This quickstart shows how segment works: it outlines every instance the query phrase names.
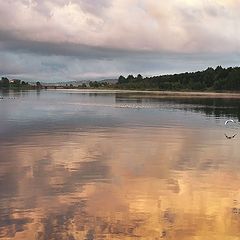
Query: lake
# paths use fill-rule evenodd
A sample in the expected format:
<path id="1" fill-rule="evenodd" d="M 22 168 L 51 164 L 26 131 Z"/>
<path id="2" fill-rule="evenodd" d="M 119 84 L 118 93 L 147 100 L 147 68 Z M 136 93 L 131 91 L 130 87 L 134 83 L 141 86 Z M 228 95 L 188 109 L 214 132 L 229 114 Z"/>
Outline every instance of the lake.
<path id="1" fill-rule="evenodd" d="M 166 239 L 181 240 L 239 240 L 240 230 L 240 135 L 233 136 L 240 131 L 238 124 L 223 125 L 227 119 L 240 120 L 240 99 L 214 96 L 188 96 L 164 95 L 130 92 L 61 90 L 0 92 L 0 239 L 9 240 L 79 240 L 108 239 L 131 240 L 135 239 L 156 240 Z"/>

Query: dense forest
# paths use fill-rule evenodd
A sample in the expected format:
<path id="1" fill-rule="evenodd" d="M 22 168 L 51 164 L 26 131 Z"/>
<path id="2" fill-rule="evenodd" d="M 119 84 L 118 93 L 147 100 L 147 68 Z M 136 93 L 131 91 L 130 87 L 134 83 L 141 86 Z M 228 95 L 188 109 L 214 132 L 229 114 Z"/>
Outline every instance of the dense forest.
<path id="1" fill-rule="evenodd" d="M 136 77 L 130 75 L 127 77 L 120 76 L 116 85 L 116 88 L 123 89 L 152 90 L 170 90 L 182 91 L 186 90 L 207 91 L 225 91 L 223 90 L 232 91 L 240 91 L 240 67 L 231 67 L 226 69 L 219 66 L 215 69 L 209 68 L 203 71 L 193 72 L 189 73 L 189 72 L 177 74 L 156 76 L 143 78 L 140 74 Z"/>

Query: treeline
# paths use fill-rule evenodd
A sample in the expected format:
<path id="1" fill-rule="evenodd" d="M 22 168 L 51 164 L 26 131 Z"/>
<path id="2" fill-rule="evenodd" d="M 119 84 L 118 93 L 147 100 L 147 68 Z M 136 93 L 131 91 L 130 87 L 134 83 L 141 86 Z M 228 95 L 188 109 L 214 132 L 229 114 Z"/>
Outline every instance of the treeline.
<path id="1" fill-rule="evenodd" d="M 3 77 L 0 81 L 0 89 L 44 89 L 53 88 L 55 89 L 60 88 L 73 89 L 71 88 L 86 89 L 97 89 L 121 89 L 144 90 L 158 90 L 181 91 L 195 90 L 196 91 L 240 91 L 240 67 L 223 68 L 219 65 L 216 69 L 210 68 L 203 71 L 191 72 L 187 72 L 178 74 L 164 75 L 149 77 L 143 77 L 139 73 L 137 76 L 129 75 L 127 77 L 121 76 L 118 79 L 117 83 L 115 84 L 102 81 L 91 81 L 88 83 L 83 83 L 77 86 L 70 84 L 55 86 L 57 85 L 43 85 L 39 82 L 36 82 L 36 85 L 29 84 L 28 82 L 22 81 L 18 79 L 9 80 L 8 78 Z"/>
<path id="2" fill-rule="evenodd" d="M 27 82 L 23 81 L 22 81 L 18 79 L 9 80 L 8 78 L 2 77 L 0 81 L 0 89 L 14 89 L 12 90 L 17 89 L 15 90 L 22 89 L 30 89 L 34 87 Z"/>
<path id="3" fill-rule="evenodd" d="M 111 85 L 107 82 L 97 81 L 91 81 L 88 83 L 83 83 L 78 85 L 68 84 L 62 86 L 62 88 L 67 89 L 93 89 L 100 88 L 104 89 L 109 87 Z"/>
<path id="4" fill-rule="evenodd" d="M 132 75 L 127 76 L 129 77 L 120 76 L 116 85 L 116 88 L 123 89 L 152 90 L 181 90 L 179 91 L 190 90 L 205 91 L 209 90 L 220 91 L 226 90 L 233 91 L 240 91 L 240 67 L 231 67 L 226 69 L 219 66 L 215 69 L 209 68 L 203 71 L 193 72 L 189 72 L 177 74 L 156 76 L 143 78 L 140 74 L 135 77 Z"/>
<path id="5" fill-rule="evenodd" d="M 102 81 L 91 81 L 88 83 L 84 83 L 77 85 L 78 86 L 72 84 L 58 85 L 58 86 L 49 84 L 45 85 L 39 82 L 37 82 L 34 84 L 29 84 L 29 83 L 18 79 L 14 79 L 10 80 L 8 78 L 4 77 L 2 77 L 0 81 L 0 89 L 20 90 L 29 89 L 55 89 L 59 88 L 64 89 L 89 89 L 101 88 L 106 89 L 104 88 L 109 88 L 110 84 L 108 82 Z"/>
<path id="6" fill-rule="evenodd" d="M 94 81 L 90 81 L 89 83 L 89 87 L 92 88 L 105 88 L 109 87 L 110 84 L 107 82 L 102 82 Z"/>

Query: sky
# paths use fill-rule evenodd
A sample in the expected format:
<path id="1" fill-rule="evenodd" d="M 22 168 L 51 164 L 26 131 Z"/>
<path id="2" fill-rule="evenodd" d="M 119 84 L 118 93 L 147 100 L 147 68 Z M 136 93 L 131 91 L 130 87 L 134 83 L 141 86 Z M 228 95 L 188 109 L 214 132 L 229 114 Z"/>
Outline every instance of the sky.
<path id="1" fill-rule="evenodd" d="M 240 62 L 240 0 L 105 0 L 0 0 L 0 76 L 31 81 L 53 82 L 79 80 L 85 80 L 115 78 L 120 75 L 139 74 L 146 76 L 201 70 L 220 65 L 225 67 L 232 66 L 238 66 Z"/>

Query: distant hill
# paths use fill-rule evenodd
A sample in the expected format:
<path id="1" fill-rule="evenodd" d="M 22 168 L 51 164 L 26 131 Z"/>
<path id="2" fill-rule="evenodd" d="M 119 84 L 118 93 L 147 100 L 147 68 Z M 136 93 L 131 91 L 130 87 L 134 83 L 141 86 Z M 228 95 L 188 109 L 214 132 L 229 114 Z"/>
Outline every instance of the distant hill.
<path id="1" fill-rule="evenodd" d="M 74 85 L 72 86 L 76 87 L 80 85 L 85 84 L 89 85 L 90 82 L 92 82 L 96 81 L 100 83 L 107 82 L 105 83 L 112 84 L 116 84 L 118 81 L 118 79 L 103 79 L 101 80 L 88 80 L 72 81 L 65 82 L 49 83 L 43 83 L 43 85 L 48 86 L 59 86 Z"/>

